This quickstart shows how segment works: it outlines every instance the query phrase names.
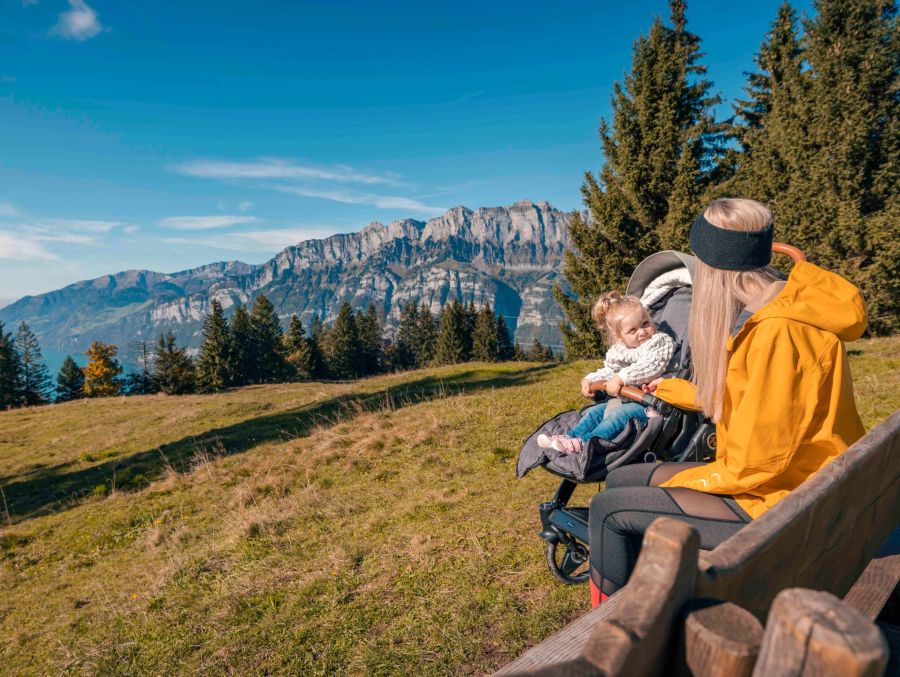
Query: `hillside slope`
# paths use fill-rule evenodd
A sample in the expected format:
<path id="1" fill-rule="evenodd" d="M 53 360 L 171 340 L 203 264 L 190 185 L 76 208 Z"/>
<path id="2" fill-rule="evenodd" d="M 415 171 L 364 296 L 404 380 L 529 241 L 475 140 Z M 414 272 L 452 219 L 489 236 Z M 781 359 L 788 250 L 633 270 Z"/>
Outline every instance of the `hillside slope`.
<path id="1" fill-rule="evenodd" d="M 549 499 L 557 484 L 550 475 L 536 471 L 520 482 L 513 475 L 518 445 L 538 424 L 560 410 L 583 404 L 576 386 L 587 365 L 509 364 L 473 364 L 375 378 L 356 383 L 258 386 L 210 396 L 115 398 L 0 413 L 0 470 L 10 525 L 0 532 L 0 630 L 7 639 L 0 649 L 5 674 L 471 674 L 492 670 L 587 609 L 587 589 L 559 586 L 545 569 L 535 504 Z M 851 361 L 865 423 L 870 427 L 900 405 L 900 338 L 853 343 Z M 595 487 L 581 488 L 575 500 L 586 502 Z"/>

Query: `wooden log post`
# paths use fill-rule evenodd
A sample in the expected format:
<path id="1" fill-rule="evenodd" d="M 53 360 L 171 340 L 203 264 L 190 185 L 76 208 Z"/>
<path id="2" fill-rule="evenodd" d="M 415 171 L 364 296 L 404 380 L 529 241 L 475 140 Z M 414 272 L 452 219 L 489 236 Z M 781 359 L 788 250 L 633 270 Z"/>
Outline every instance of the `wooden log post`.
<path id="1" fill-rule="evenodd" d="M 690 674 L 696 677 L 750 677 L 758 656 L 764 633 L 762 625 L 756 617 L 748 611 L 730 603 L 713 600 L 693 600 L 687 606 L 683 615 L 685 620 L 676 658 L 676 665 L 680 674 Z"/>
<path id="2" fill-rule="evenodd" d="M 877 627 L 860 613 L 829 593 L 795 588 L 784 590 L 776 597 L 769 613 L 764 639 L 753 677 L 816 675 L 824 677 L 879 677 L 884 674 L 888 660 L 888 646 Z"/>
<path id="3" fill-rule="evenodd" d="M 640 677 L 662 674 L 670 669 L 673 628 L 685 603 L 692 597 L 696 582 L 699 541 L 698 533 L 685 522 L 669 517 L 659 517 L 647 530 L 636 566 L 627 586 L 595 611 L 601 611 L 606 604 L 615 600 L 615 606 L 593 628 L 589 637 L 573 637 L 565 630 L 536 647 L 500 671 L 503 675 L 540 675 L 544 677 L 586 677 L 617 676 Z M 580 653 L 572 656 L 573 641 L 581 645 Z"/>

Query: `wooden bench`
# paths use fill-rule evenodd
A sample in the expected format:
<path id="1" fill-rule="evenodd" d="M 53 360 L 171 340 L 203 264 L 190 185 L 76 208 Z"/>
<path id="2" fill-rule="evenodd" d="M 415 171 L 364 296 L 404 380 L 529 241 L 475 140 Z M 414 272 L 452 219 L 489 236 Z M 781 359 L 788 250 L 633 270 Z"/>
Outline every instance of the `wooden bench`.
<path id="1" fill-rule="evenodd" d="M 758 649 L 761 638 L 747 629 L 759 622 L 758 635 L 777 595 L 789 589 L 806 588 L 845 599 L 832 601 L 857 618 L 873 622 L 898 583 L 900 566 L 900 510 L 900 411 L 895 413 L 767 513 L 710 552 L 699 552 L 697 534 L 685 523 L 669 518 L 659 518 L 645 536 L 642 552 L 629 584 L 615 595 L 502 669 L 497 674 L 589 675 L 651 675 L 685 669 L 687 637 L 691 626 L 703 627 L 706 616 L 717 616 L 706 635 L 722 634 L 721 642 L 735 644 L 729 649 L 740 655 L 741 636 Z M 809 608 L 823 609 L 828 605 L 816 597 Z M 771 634 L 785 624 L 770 618 Z M 770 650 L 763 656 L 768 661 L 782 654 Z M 684 623 L 685 614 L 692 614 L 693 623 Z M 693 628 L 695 638 L 705 634 Z M 735 635 L 727 636 L 732 623 Z M 833 628 L 824 633 L 841 634 Z"/>

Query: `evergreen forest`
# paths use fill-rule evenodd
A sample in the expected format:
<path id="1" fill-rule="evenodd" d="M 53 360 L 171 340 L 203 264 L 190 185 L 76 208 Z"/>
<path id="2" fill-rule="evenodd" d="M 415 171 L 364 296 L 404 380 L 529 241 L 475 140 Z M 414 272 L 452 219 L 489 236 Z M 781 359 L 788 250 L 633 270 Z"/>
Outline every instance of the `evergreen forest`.
<path id="1" fill-rule="evenodd" d="M 262 294 L 255 299 L 250 310 L 239 304 L 228 319 L 220 303 L 214 300 L 203 323 L 203 341 L 195 356 L 178 344 L 171 330 L 160 335 L 153 346 L 142 340 L 136 343 L 138 368 L 124 375 L 118 356 L 119 346 L 94 341 L 85 354 L 88 364 L 82 368 L 68 355 L 53 383 L 43 360 L 39 341 L 24 321 L 13 336 L 0 322 L 0 410 L 84 398 L 163 393 L 170 395 L 218 392 L 245 385 L 316 380 L 350 380 L 382 373 L 474 361 L 550 361 L 556 358 L 551 348 L 536 342 L 526 350 L 512 342 L 505 320 L 488 306 L 478 309 L 471 303 L 464 305 L 454 298 L 436 315 L 414 302 L 403 307 L 397 336 L 387 338 L 375 306 L 355 310 L 345 301 L 330 327 L 315 316 L 307 330 L 297 315 L 292 315 L 285 331 L 271 301 Z"/>
<path id="2" fill-rule="evenodd" d="M 601 120 L 599 132 L 604 161 L 598 173 L 586 172 L 582 189 L 586 211 L 575 215 L 570 231 L 572 247 L 566 254 L 564 275 L 568 288 L 554 290 L 567 316 L 562 328 L 568 358 L 602 356 L 603 340 L 590 318 L 590 302 L 605 290 L 623 289 L 632 270 L 647 255 L 665 249 L 689 251 L 687 239 L 691 221 L 713 198 L 746 197 L 768 204 L 775 215 L 775 239 L 801 248 L 812 262 L 843 275 L 860 287 L 867 304 L 870 334 L 887 335 L 898 331 L 898 263 L 900 259 L 898 180 L 900 173 L 900 140 L 897 9 L 893 0 L 816 0 L 812 15 L 801 17 L 788 2 L 782 3 L 759 47 L 753 71 L 746 74 L 745 96 L 726 108 L 706 75 L 700 36 L 689 31 L 684 0 L 671 0 L 668 22 L 658 18 L 648 32 L 635 40 L 630 71 L 612 87 L 610 120 Z"/>

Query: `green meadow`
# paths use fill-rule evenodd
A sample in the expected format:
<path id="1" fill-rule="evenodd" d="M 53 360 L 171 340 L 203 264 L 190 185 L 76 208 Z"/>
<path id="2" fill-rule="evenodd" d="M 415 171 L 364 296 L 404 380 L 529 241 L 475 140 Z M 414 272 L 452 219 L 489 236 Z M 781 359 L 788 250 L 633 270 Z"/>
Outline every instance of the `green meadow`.
<path id="1" fill-rule="evenodd" d="M 310 383 L 247 387 L 216 395 L 172 397 L 162 395 L 83 401 L 0 413 L 0 559 L 0 626 L 4 640 L 0 646 L 4 674 L 35 675 L 474 674 L 492 671 L 588 609 L 587 588 L 559 585 L 546 570 L 535 504 L 550 498 L 558 482 L 541 470 L 517 481 L 513 467 L 520 444 L 538 424 L 560 411 L 585 404 L 577 385 L 588 364 L 505 363 L 460 365 L 378 377 L 352 383 Z M 869 428 L 900 406 L 900 337 L 856 342 L 849 346 L 859 408 Z M 586 503 L 596 486 L 585 486 L 575 498 Z"/>

